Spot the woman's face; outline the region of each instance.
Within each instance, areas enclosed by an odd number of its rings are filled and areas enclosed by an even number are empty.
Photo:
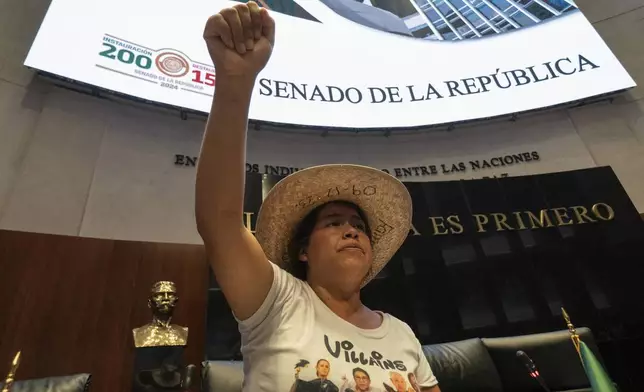
[[[331,278],[361,282],[368,272],[372,263],[372,251],[371,242],[366,232],[366,225],[355,207],[344,203],[329,203],[319,211],[316,222],[311,233],[308,245],[300,255],[300,260],[308,263],[309,271],[309,279],[322,276],[327,280]],[[333,276],[328,275],[333,272]]]

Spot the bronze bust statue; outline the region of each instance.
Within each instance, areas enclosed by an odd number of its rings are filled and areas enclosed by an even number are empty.
[[[154,284],[151,290],[151,294],[148,300],[148,307],[151,309],[153,316],[152,322],[141,327],[133,329],[133,335],[135,347],[186,346],[188,335],[188,328],[176,325],[170,323],[174,309],[179,299],[177,295],[175,284],[169,281],[159,281]]]

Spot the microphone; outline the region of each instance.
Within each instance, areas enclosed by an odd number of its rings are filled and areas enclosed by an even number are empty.
[[[519,349],[516,353],[517,358],[523,363],[532,378],[536,379],[544,391],[551,392],[551,391],[540,374],[535,364],[529,356],[523,351]]]

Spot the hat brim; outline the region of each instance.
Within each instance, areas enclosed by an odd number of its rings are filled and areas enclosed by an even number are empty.
[[[362,210],[372,233],[373,261],[371,269],[363,281],[361,287],[365,285],[377,275],[398,250],[407,237],[411,227],[412,209],[411,197],[406,187],[396,178],[380,170],[360,165],[334,164],[312,167],[298,171],[284,178],[271,189],[262,204],[257,219],[255,236],[262,247],[268,259],[284,268],[294,260],[289,260],[288,247],[300,222],[314,209],[329,202],[344,201],[352,203]]]

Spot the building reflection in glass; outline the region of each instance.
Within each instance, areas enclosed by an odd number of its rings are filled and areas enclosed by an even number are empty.
[[[528,27],[578,9],[573,0],[569,0],[357,0],[390,12],[401,18],[415,37],[434,40],[460,40],[481,37],[494,34],[499,34],[524,27]]]

